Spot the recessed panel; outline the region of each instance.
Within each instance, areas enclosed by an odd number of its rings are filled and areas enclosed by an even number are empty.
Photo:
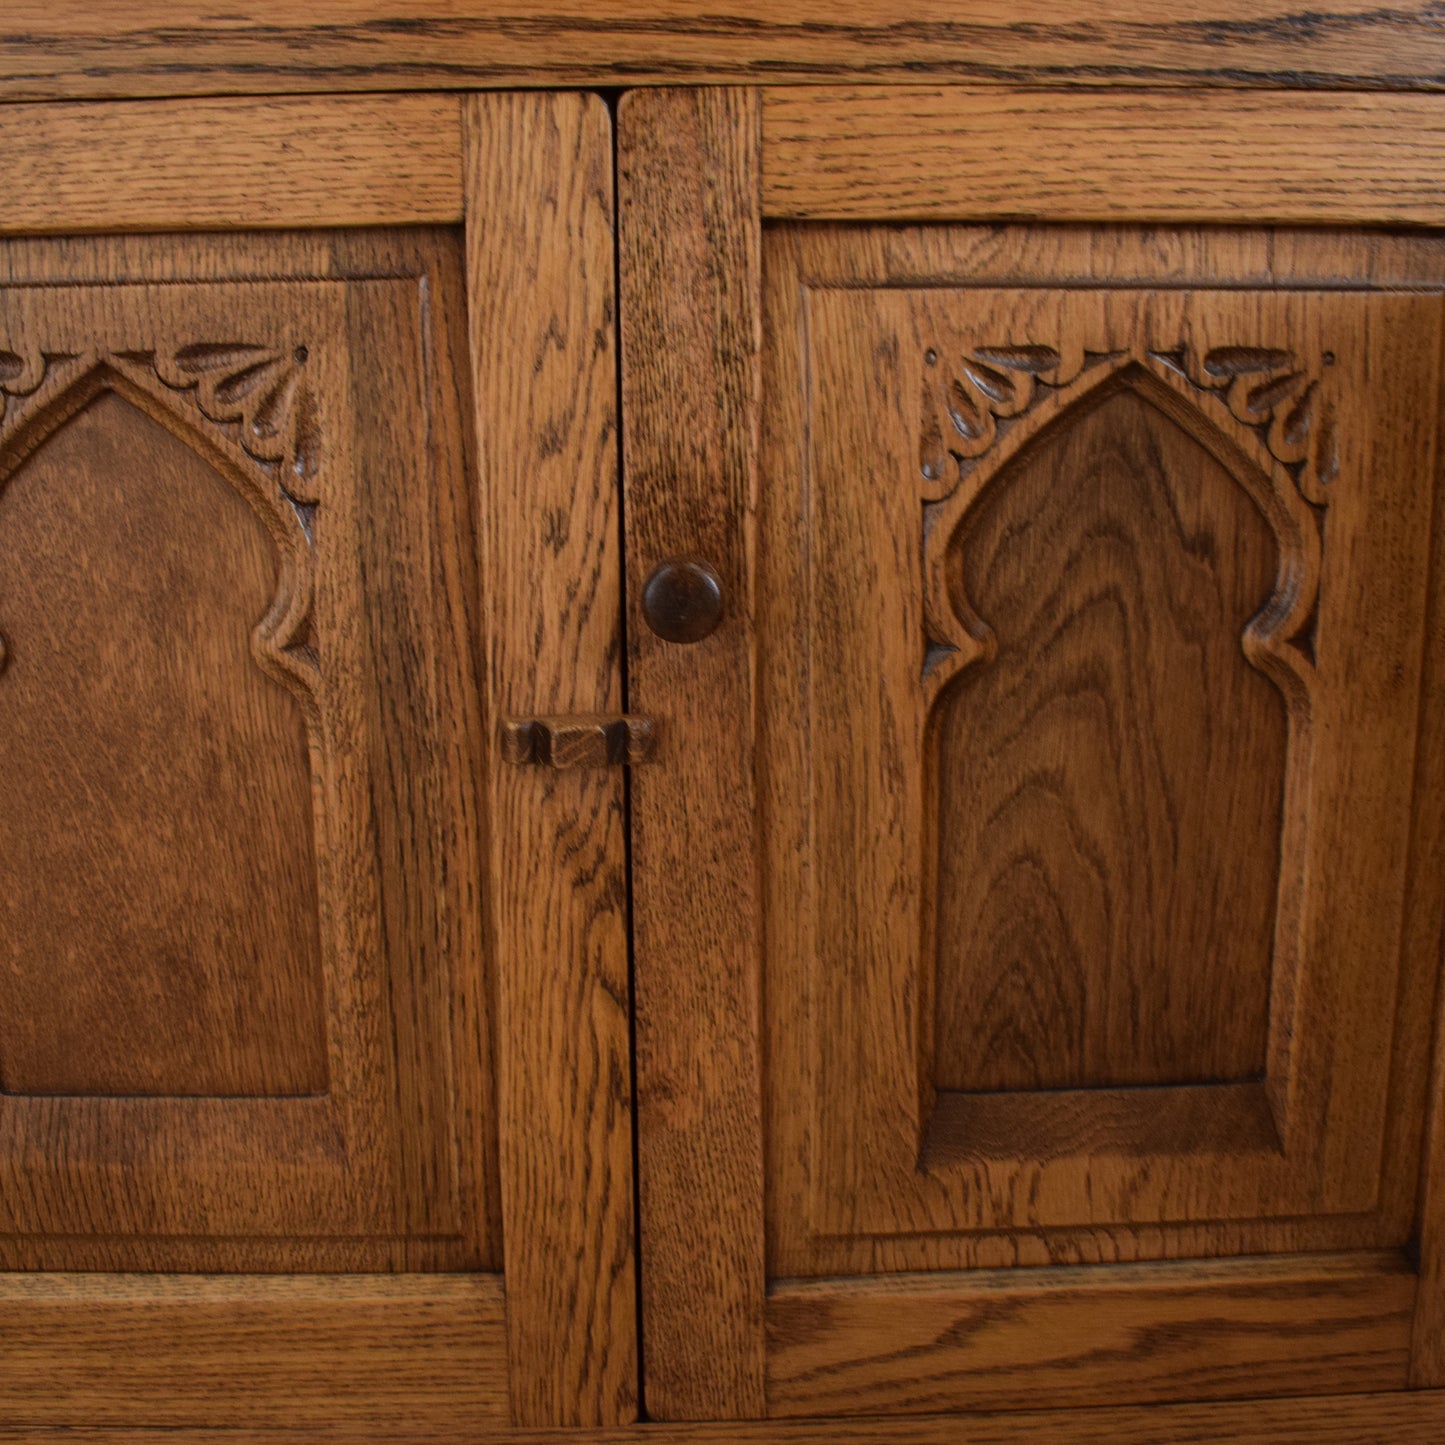
[[[273,605],[279,561],[267,529],[233,483],[164,426],[112,392],[103,392],[30,455],[0,491],[0,629],[6,656],[0,679],[0,940],[0,1086],[10,1094],[283,1095],[321,1092],[327,1084],[311,766],[305,721],[299,700],[261,670],[251,653],[251,633]]]
[[[965,598],[994,633],[997,651],[963,671],[935,706],[933,721],[938,819],[935,1083],[940,1090],[1048,1089],[1251,1079],[1264,1071],[1288,722],[1281,692],[1245,659],[1240,638],[1273,593],[1279,552],[1267,522],[1247,492],[1187,426],[1154,404],[1149,378],[1124,375],[1066,412],[987,484],[954,539],[949,563]]]

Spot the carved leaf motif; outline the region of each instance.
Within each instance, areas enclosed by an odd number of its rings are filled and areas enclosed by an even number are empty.
[[[1173,351],[1151,354],[1180,372],[1202,390],[1221,391],[1233,417],[1257,430],[1274,458],[1291,471],[1307,500],[1323,506],[1328,497],[1318,489],[1334,480],[1339,465],[1332,409],[1324,398],[1321,377],[1302,364],[1294,354],[1282,349],[1231,347],[1209,349],[1201,358],[1191,348],[1181,347]],[[1323,359],[1326,366],[1334,359],[1327,354]]]
[[[319,466],[320,443],[318,409],[304,370],[309,357],[305,346],[289,350],[237,342],[188,344],[169,357],[157,355],[154,360],[156,373],[165,384],[177,390],[193,390],[201,412],[216,423],[238,425],[240,445],[256,460],[280,467],[283,488],[298,502],[314,504],[318,499],[309,485]]]
[[[52,358],[39,350],[23,354],[0,347],[0,423],[4,420],[12,399],[20,400],[34,393],[43,382]]]
[[[1087,367],[1105,358],[1078,346],[1065,355],[1051,346],[1027,344],[972,347],[962,354],[941,383],[941,413],[926,393],[919,462],[928,500],[938,500],[937,484],[944,482],[949,454],[965,472],[970,462],[985,455],[999,437],[1000,425],[1024,414],[1049,390],[1069,385]],[[939,366],[940,354],[931,348],[924,358],[929,367]]]

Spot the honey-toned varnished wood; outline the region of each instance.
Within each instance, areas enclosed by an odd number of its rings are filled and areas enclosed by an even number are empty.
[[[1433,242],[1399,239],[1387,241],[1279,234],[1205,233],[1188,230],[1089,232],[1023,227],[1004,232],[953,228],[833,232],[801,228],[773,233],[778,259],[768,271],[769,337],[797,335],[800,304],[809,293],[792,288],[788,278],[801,272],[814,285],[938,281],[994,283],[1026,273],[1062,283],[1099,285],[1147,274],[1181,283],[1193,277],[1269,286],[1286,266],[1302,277],[1333,285],[1356,277],[1385,287],[1437,283],[1441,265]],[[809,1233],[804,1223],[808,1206],[793,1191],[801,1180],[790,1163],[800,1148],[787,1093],[769,1094],[769,1159],[777,1206],[769,1215],[771,1271],[800,1274],[1056,1262],[1092,1262],[1256,1249],[1362,1248],[1411,1238],[1416,1180],[1410,1162],[1419,1138],[1424,1084],[1422,1019],[1434,994],[1435,964],[1430,950],[1411,948],[1404,957],[1382,1183],[1376,1211],[1277,1221],[1141,1221],[1129,1229],[1072,1228],[1022,1234],[842,1240]],[[764,636],[783,639],[763,652],[763,684],[775,699],[795,696],[801,679],[787,645],[801,596],[795,573],[801,536],[795,514],[766,504],[763,513]],[[769,347],[764,426],[766,468],[775,478],[801,466],[789,396],[801,392],[787,345]],[[800,887],[799,817],[777,805],[768,823],[778,840],[768,898],[793,899]],[[764,708],[765,797],[772,798],[788,768],[800,765],[802,736],[787,722],[790,712]],[[802,1002],[783,974],[774,972],[769,984],[770,1050],[775,1061],[793,1057]],[[809,948],[814,919],[780,901],[769,906],[766,957],[797,956]]]
[[[12,0],[0,29],[0,87],[11,98],[289,91],[678,84],[713,82],[976,80],[1021,84],[1069,81],[1095,86],[1161,83],[1352,89],[1383,88],[1439,89],[1445,64],[1439,15],[1425,0],[1340,0],[1321,14],[1278,0],[1192,0],[1184,6],[1092,0],[1068,7],[990,0],[963,11],[946,0],[913,0],[905,7],[882,8],[872,0],[804,1],[784,13],[761,0],[719,0],[705,11],[673,0],[533,0],[475,0],[462,8],[437,0],[389,8],[375,0],[320,0],[301,14],[282,0],[251,0],[221,14],[198,4],[146,0],[120,11],[75,0]]]
[[[577,755],[609,744],[606,728],[574,721],[544,735],[552,766],[518,766],[505,719],[620,713],[622,703],[621,608],[611,130],[606,107],[591,96],[476,96],[466,106],[468,311],[479,457],[475,497],[480,533],[490,699],[493,921],[498,973],[498,1056],[512,1420],[534,1426],[614,1424],[636,1418],[638,1397],[624,773]]]
[[[1015,456],[961,524],[948,561],[957,588],[992,632],[991,655],[959,674],[934,709],[939,807],[934,1081],[939,1089],[989,1090],[1251,1079],[1264,1069],[1287,727],[1286,699],[1245,657],[1239,639],[1274,591],[1278,545],[1256,503],[1198,437],[1156,404],[1142,373],[1126,374]],[[1036,547],[1057,561],[1047,569],[1026,557]],[[987,386],[1002,372],[975,361]],[[1143,749],[1129,744],[1143,732],[1155,741]]]
[[[757,105],[749,90],[633,93],[620,110],[619,161],[624,488],[629,580],[629,707],[658,720],[656,761],[631,775],[642,1307],[648,1409],[658,1419],[749,1418],[763,1413],[763,1276],[758,904],[755,877],[752,519],[757,483],[760,218],[757,206]],[[717,573],[723,600],[722,625],[699,641],[667,642],[644,621],[643,583],[667,558],[699,558]]]
[[[5,1427],[28,1439],[93,1437],[134,1426],[142,1438],[213,1431],[233,1440],[287,1437],[373,1439],[412,1435],[423,1419],[429,1438],[494,1437],[507,1426],[506,1313],[502,1285],[494,1275],[204,1275],[4,1274],[0,1276],[0,1317],[11,1361],[0,1378]]]
[[[767,216],[818,221],[1142,221],[1440,225],[1445,216],[1436,180],[1445,156],[1445,109],[1434,96],[1292,94],[1285,91],[1039,89],[895,86],[842,88],[767,88],[763,93],[763,205]]]
[[[460,222],[463,208],[459,99],[449,96],[398,95],[394,96],[209,99],[175,102],[0,106],[0,147],[8,156],[9,197],[0,234],[74,234],[101,231],[220,230]]]
[[[307,716],[302,701],[256,665],[251,633],[272,611],[280,566],[267,527],[236,488],[172,432],[113,391],[101,391],[18,468],[0,491],[0,600],[5,668],[0,680],[7,846],[0,850],[0,925],[8,967],[0,971],[0,1013],[6,1020],[0,1087],[13,1095],[319,1095],[328,1090],[321,937]]]
[[[1445,1392],[1426,1390],[1158,1405],[894,1416],[845,1417],[717,1423],[650,1422],[627,1427],[567,1432],[580,1445],[850,1445],[954,1445],[961,1437],[971,1445],[1093,1445],[1223,1445],[1356,1445],[1381,1438],[1404,1445],[1435,1445],[1445,1427]],[[154,1440],[156,1431],[121,1427],[85,1430],[0,1427],[0,1441],[60,1441],[81,1438],[96,1445],[140,1445]],[[222,1428],[187,1430],[187,1445],[226,1445],[240,1438],[283,1441],[295,1433],[254,1427],[242,1433]],[[314,1424],[307,1437],[320,1440],[395,1439],[393,1424],[369,1431],[350,1421],[340,1425]],[[558,1431],[513,1430],[487,1423],[486,1439],[518,1445],[543,1445],[558,1440]]]
[[[316,264],[299,238],[231,256],[226,238],[150,240],[156,267],[53,241],[36,269],[16,253],[0,303],[5,363],[0,538],[11,515],[26,546],[4,548],[4,701],[24,713],[7,727],[0,803],[9,819],[6,871],[32,870],[13,900],[5,941],[18,1073],[5,1077],[3,1165],[28,1183],[6,1194],[2,1255],[18,1268],[485,1268],[501,1259],[482,902],[473,884],[484,826],[477,789],[482,727],[473,668],[462,436],[457,400],[459,317],[440,308],[463,291],[455,237],[332,235]],[[66,957],[62,1011],[40,1002],[56,980],[50,949]],[[53,865],[81,839],[103,849],[94,864]]]
[[[1438,928],[1438,883],[1428,882],[1428,852],[1411,865],[1410,937],[1399,952],[1413,804],[1417,648],[1425,636],[1425,541],[1433,485],[1441,289],[1438,243],[1425,239],[1188,229],[778,226],[768,231],[761,498],[759,797],[763,800],[770,1301],[792,1300],[789,1275],[829,1278],[843,1309],[858,1308],[860,1339],[899,1335],[872,1315],[867,1275],[887,1291],[895,1271],[964,1271],[919,1277],[962,1308],[971,1270],[1016,1266],[1085,1265],[1084,1278],[1109,1281],[1111,1264],[1238,1254],[1384,1250],[1385,1272],[1411,1295],[1357,1319],[1371,1339],[1390,1339],[1388,1371],[1405,1360],[1401,1326],[1414,1296],[1412,1246]],[[1126,747],[1106,763],[1086,763],[1077,742],[1049,750],[1048,730],[1069,718],[1067,680],[1129,700],[1099,736],[1112,740],[1122,720],[1183,703],[1181,678],[1146,702],[1150,689],[1111,666],[1067,668],[1060,641],[1083,641],[1088,623],[1117,615],[1122,636],[1144,645],[1126,590],[1169,552],[1164,537],[1188,538],[1168,577],[1251,577],[1213,629],[1198,625],[1214,606],[1174,592],[1169,625],[1183,625],[1192,665],[1212,667],[1210,698],[1237,697],[1227,713],[1235,741],[1284,734],[1274,745],[1276,802],[1263,782],[1269,753],[1240,761],[1232,802],[1222,782],[1181,801],[1212,765],[1223,736],[1175,756],[1176,802],[1163,805],[1168,858],[1205,816],[1190,808],[1209,798],[1220,809],[1207,830],[1238,881],[1215,892],[1226,922],[1247,894],[1269,901],[1268,925],[1255,924],[1275,1018],[1284,997],[1294,1031],[1287,1038],[1273,1025],[1261,1057],[1213,1058],[1194,1088],[1181,1070],[1188,1051],[1242,1037],[1227,986],[1212,987],[1246,964],[1215,946],[1213,966],[1193,941],[1234,937],[1197,899],[1173,956],[1198,971],[1195,997],[1171,1025],[1145,1024],[1150,990],[1172,987],[1153,947],[1138,973],[1111,969],[1088,989],[1104,1013],[1062,1007],[1056,1017],[1107,1029],[1109,989],[1128,997],[1120,1022],[1142,1003],[1135,1053],[1125,1024],[1113,1049],[1138,1061],[1169,1039],[1179,1083],[1144,1090],[1078,1086],[1007,1093],[940,1087],[934,1069],[948,1026],[929,984],[947,950],[922,933],[930,964],[873,993],[881,962],[918,949],[912,925],[890,936],[884,915],[934,888],[925,866],[909,879],[910,829],[947,821],[943,808],[911,815],[906,786],[882,788],[874,812],[857,781],[907,733],[909,688],[937,727],[953,719],[954,779],[1000,781],[997,768],[971,773],[970,744],[996,759],[1028,745],[1028,729],[1004,726],[1001,709],[1039,704],[1038,764],[1022,768],[1042,806],[1051,787],[1113,807],[1130,769],[1159,768],[1159,749]],[[1346,348],[1334,348],[1302,318],[1285,325],[1289,341],[1239,334],[1207,340],[1211,326],[1165,325],[1172,339],[1137,350],[1120,338],[1080,340],[1081,356],[1035,319],[1061,298],[1118,289],[1119,305],[1198,285],[1240,291],[1240,320],[1259,328],[1275,295],[1356,288],[1356,305],[1400,307],[1401,331],[1338,316],[1353,345],[1367,332],[1393,359],[1342,373]],[[1301,1175],[1268,1163],[1300,1147],[1287,1113],[1340,1088],[1340,1077],[1364,1058],[1363,1030],[1377,1029],[1369,1123],[1359,1090],[1328,1124],[1311,1125],[1324,1160],[1334,1148],[1338,1203],[1275,1207],[1245,1179],[1251,1157],[1288,1192]],[[1107,1169],[1142,1169],[1150,1188],[1195,1168],[1201,1191],[1175,1210],[1121,1194],[1118,1221],[1048,1225],[1047,1173],[1076,1148],[1092,1162],[1056,1199],[1099,1202]],[[958,889],[987,887],[979,873],[1000,858],[974,842],[987,826],[1007,827],[1006,807],[964,793],[940,867]],[[928,1236],[926,1210],[904,1218],[902,1201],[945,1188],[951,1174],[983,1208],[1017,1209],[1015,1227],[955,1225]],[[1053,642],[984,708],[966,720],[966,697],[1002,666],[1021,616],[1043,616]],[[1375,479],[1382,446],[1399,460],[1389,467],[1391,507],[1408,470],[1416,523],[1377,530],[1378,511],[1356,509],[1345,471]],[[1327,868],[1331,886],[1300,891],[1300,756],[1317,759],[1307,814],[1339,840]],[[1020,555],[1050,530],[1052,490],[1009,498],[1052,455],[1071,566],[1050,567],[1040,556],[1011,570],[1010,548]],[[1029,916],[1027,890],[997,912],[1001,934],[1039,947],[1004,976],[1026,991],[1049,953]],[[909,1164],[881,1188],[884,1128],[868,1141],[858,1079],[873,1077]],[[928,1392],[957,1403],[972,1381],[944,1344],[938,1364],[909,1367],[918,1406]],[[1157,488],[1115,511],[1102,504],[1114,455],[1130,457],[1118,485],[1147,488],[1150,474],[1177,479],[1192,509],[1170,504]],[[823,1361],[834,1337],[822,1316],[807,1316],[807,1288],[790,1316],[798,1348]],[[894,638],[905,623],[890,724],[874,728],[859,713],[877,706],[877,670],[894,668]],[[1069,826],[1019,836],[1021,861],[1071,857]],[[1325,1060],[1335,1082],[1276,1089],[1283,1042],[1307,1070]],[[916,312],[896,327],[836,326],[843,314],[880,316],[912,286]],[[1380,640],[1381,607],[1396,618],[1390,664],[1369,686],[1359,680]],[[970,1026],[986,1008],[987,992],[954,980],[954,1025]],[[946,947],[987,956],[974,930],[978,911],[959,907]],[[837,890],[867,888],[898,845],[896,884],[855,907]],[[1006,1154],[1026,1155],[1039,1171],[1016,1192],[995,1171]],[[1128,912],[1131,890],[1117,872],[1097,894],[1113,920]],[[1101,382],[1089,407],[1068,416],[1068,388],[1093,375]],[[975,1040],[953,1056],[959,1079],[990,1066]],[[1315,1009],[1332,990],[1335,1021],[1300,1045]],[[835,1187],[822,1184],[829,1161],[853,1155],[858,1171]],[[882,510],[842,527],[861,493],[876,487]],[[919,1054],[881,1041],[912,1015]],[[1303,1352],[1289,1370],[1315,1367],[1286,1310],[1277,1327]],[[1302,938],[1300,986],[1288,1003],[1290,940]],[[1319,729],[1347,745],[1322,775]],[[1111,584],[1090,583],[1088,548],[1110,561]],[[1411,372],[1412,405],[1375,381]],[[824,1372],[799,1373],[799,1395],[828,1389]],[[987,288],[1029,283],[994,312]],[[799,772],[813,771],[812,806],[797,806]],[[1155,897],[1180,904],[1201,871]],[[1392,1378],[1374,1352],[1360,1385]],[[1147,829],[1113,856],[1147,857]],[[811,1091],[830,1134],[798,1104]],[[1372,641],[1355,650],[1367,597]],[[1362,747],[1361,726],[1399,740]],[[1234,826],[1250,807],[1279,821]],[[824,844],[857,840],[851,863]],[[838,631],[858,589],[850,642]],[[945,321],[946,288],[958,287],[955,319]],[[1378,842],[1357,847],[1367,811]],[[1326,397],[1364,406],[1358,423]],[[1052,694],[1046,686],[1051,661],[1067,684]],[[1040,1022],[1003,1008],[1011,1028]],[[1155,518],[1155,543],[1132,541]],[[1103,964],[1097,943],[1077,954]],[[1067,1045],[1047,1057],[1049,1067],[1068,1057]]]
[[[769,1297],[769,1403],[773,1414],[815,1416],[981,1408],[1024,1409],[1042,1399],[1062,1405],[1109,1405],[1148,1400],[1398,1388],[1404,1383],[1416,1279],[1401,1255],[1304,1256],[1141,1265],[1102,1270],[1083,1267],[887,1277],[862,1285],[824,1280],[774,1284]]]

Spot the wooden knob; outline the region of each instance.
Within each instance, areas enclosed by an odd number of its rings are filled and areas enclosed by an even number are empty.
[[[721,579],[713,567],[701,559],[683,558],[666,560],[652,572],[645,583],[642,596],[642,614],[653,632],[665,640],[676,643],[693,643],[704,639],[718,628],[724,613]]]

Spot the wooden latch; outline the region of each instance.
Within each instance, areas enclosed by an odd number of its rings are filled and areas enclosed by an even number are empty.
[[[535,764],[559,769],[627,765],[643,762],[652,754],[656,731],[652,718],[624,715],[568,715],[534,718],[504,718],[501,739],[503,760],[515,764]]]

